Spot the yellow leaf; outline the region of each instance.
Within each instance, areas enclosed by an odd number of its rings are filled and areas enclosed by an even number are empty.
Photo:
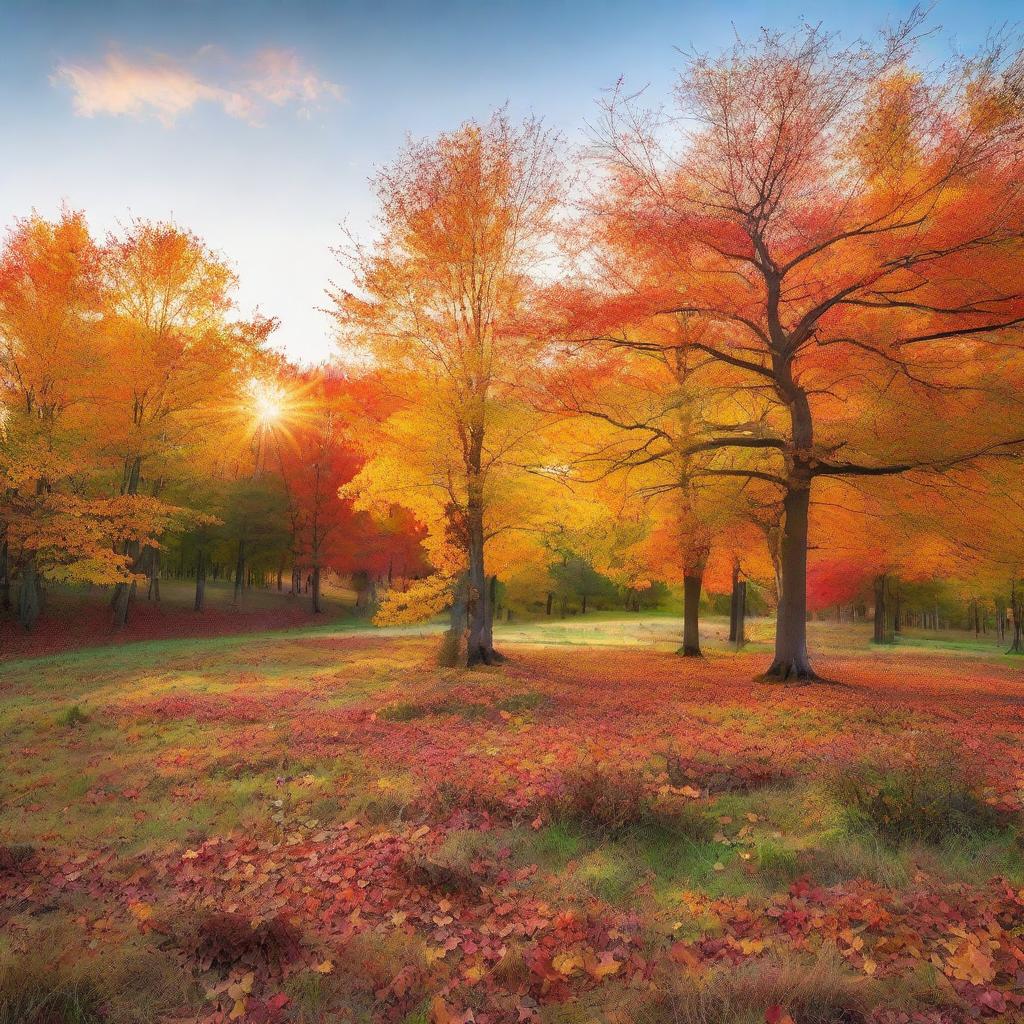
[[[876,973],[877,966],[876,962],[869,958],[864,960],[863,970],[868,976],[872,976]]]
[[[245,1011],[245,1000],[244,999],[236,999],[230,1012],[229,1019],[236,1020],[242,1017]]]
[[[151,905],[143,901],[136,901],[129,904],[129,908],[133,916],[140,921],[145,921],[152,917],[153,909]]]
[[[329,958],[321,963],[315,966],[314,970],[318,973],[326,975],[331,973],[334,969],[333,963]]]
[[[557,954],[552,959],[552,967],[559,973],[566,977],[570,976],[578,970],[584,969],[584,961],[582,953],[578,950],[572,950]]]

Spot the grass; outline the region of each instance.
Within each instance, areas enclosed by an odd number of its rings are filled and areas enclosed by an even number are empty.
[[[1017,913],[993,878],[1024,889],[1024,849],[1011,809],[1020,762],[1023,685],[1014,666],[976,644],[970,663],[907,645],[872,654],[864,630],[812,624],[827,646],[822,668],[846,685],[785,689],[754,684],[759,648],[736,654],[719,643],[720,622],[711,622],[707,660],[695,664],[670,655],[676,619],[644,615],[626,621],[603,616],[502,626],[498,638],[512,658],[502,669],[468,673],[436,668],[436,637],[344,626],[191,641],[155,641],[0,666],[0,759],[0,1024],[14,1021],[65,1024],[193,1019],[209,990],[204,1012],[230,1014],[225,987],[254,971],[253,1001],[285,996],[291,1021],[335,1019],[417,1021],[441,1016],[432,999],[443,988],[453,1010],[513,1014],[520,994],[601,1020],[621,995],[637,1020],[764,1020],[764,1000],[790,985],[792,1016],[802,1024],[843,1003],[853,974],[871,1006],[924,1006],[954,971],[955,943],[918,912],[921,894],[955,883],[964,903],[990,922]],[[822,943],[837,942],[868,891],[898,928],[927,942],[923,957],[942,978],[917,977],[905,956],[881,981],[864,974],[865,953],[845,950],[840,964],[783,956],[771,914],[803,882],[831,888],[816,929]],[[669,950],[682,942],[701,962],[690,987],[671,988],[675,1005],[637,997],[634,958],[680,976]],[[728,973],[715,971],[712,948],[764,930],[769,941]],[[582,958],[564,979],[542,959],[561,953]],[[907,761],[911,735],[938,756]],[[60,969],[41,970],[35,959],[52,949]],[[977,734],[986,741],[969,759],[962,753]],[[986,984],[1006,988],[1008,974]]]

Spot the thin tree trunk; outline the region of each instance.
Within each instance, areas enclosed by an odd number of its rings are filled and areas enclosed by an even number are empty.
[[[548,617],[552,614],[553,592],[549,591],[548,590],[546,600],[546,608],[545,613]]]
[[[116,584],[111,603],[115,627],[122,628],[126,625],[130,606],[134,598],[136,589],[136,582],[133,578],[129,583]],[[133,495],[137,494],[140,480],[141,466],[141,457],[136,457],[126,464],[121,494]],[[125,543],[124,554],[128,556],[129,571],[136,572],[138,568],[140,555],[140,545],[138,541],[130,541]]]
[[[1012,622],[1013,636],[1011,645],[1007,653],[1024,654],[1024,592],[1017,586],[1016,581],[1011,581],[1011,593],[1010,604],[1012,615]]]
[[[206,567],[207,558],[205,549],[201,547],[197,550],[196,573],[196,580],[194,606],[194,611],[199,612],[203,610],[205,601]]]
[[[160,594],[160,551],[156,548],[149,548],[150,555],[148,559],[149,579],[147,595],[147,599],[159,603],[161,599]]]
[[[0,568],[3,577],[2,592],[0,592],[0,603],[4,611],[9,611],[11,607],[11,563],[8,542],[5,540],[0,551]]]
[[[737,605],[739,582],[740,564],[738,559],[734,559],[732,567],[732,579],[729,628],[729,641],[734,643],[737,639],[737,628],[738,614]]]
[[[244,587],[247,568],[246,563],[246,541],[244,536],[239,539],[233,593],[233,602],[236,608],[238,607]]]

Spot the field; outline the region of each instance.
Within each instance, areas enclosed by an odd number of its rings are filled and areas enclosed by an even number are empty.
[[[818,669],[835,682],[793,688],[752,681],[764,664],[768,624],[755,621],[747,651],[727,650],[721,621],[710,622],[705,661],[675,657],[679,622],[666,617],[590,617],[501,627],[507,665],[468,672],[435,668],[436,636],[347,626],[126,645],[0,664],[0,1022],[343,1021],[677,1021],[683,1024],[967,1021],[1024,1019],[1024,854],[1018,820],[1024,781],[1024,677],[1021,664],[966,636],[908,635],[897,649],[871,650],[864,627],[811,624]]]

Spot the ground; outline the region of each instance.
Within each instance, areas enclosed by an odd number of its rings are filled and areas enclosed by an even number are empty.
[[[1024,1020],[1024,853],[1017,824],[1024,781],[1024,664],[968,637],[907,636],[896,649],[872,650],[864,627],[813,624],[817,669],[834,682],[801,687],[753,682],[766,663],[768,623],[754,622],[748,651],[729,651],[720,621],[709,622],[706,660],[676,657],[679,622],[669,617],[589,617],[500,627],[507,665],[468,672],[435,668],[437,637],[428,630],[373,631],[357,625],[123,645],[0,664],[0,1022],[343,1021],[582,1021],[779,1022]]]

